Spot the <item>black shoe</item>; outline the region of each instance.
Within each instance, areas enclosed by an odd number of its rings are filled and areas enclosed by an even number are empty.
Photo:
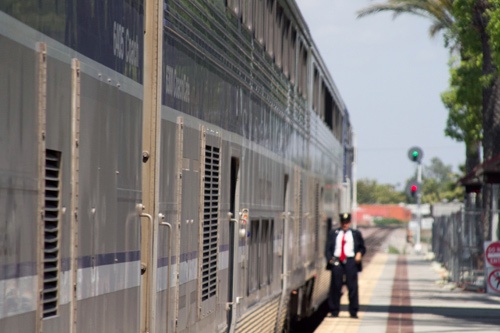
[[[334,317],[338,317],[340,315],[337,313],[330,313],[332,312],[328,313],[327,317],[334,318]]]
[[[358,315],[355,313],[351,313],[350,316],[350,318],[358,319]]]

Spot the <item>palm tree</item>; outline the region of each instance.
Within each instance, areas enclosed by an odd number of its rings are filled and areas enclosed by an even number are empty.
[[[500,77],[498,74],[498,67],[500,64],[496,63],[493,58],[492,46],[495,41],[490,39],[488,31],[490,20],[490,10],[498,8],[498,1],[480,0],[455,0],[455,6],[457,13],[462,14],[462,18],[472,16],[472,25],[476,33],[480,40],[480,50],[476,51],[482,56],[482,74],[485,82],[482,87],[482,111],[483,143],[484,159],[488,160],[496,156],[500,156]],[[483,223],[483,234],[485,239],[491,239],[492,231],[492,222],[493,193],[491,184],[484,184],[482,191]],[[496,22],[491,22],[494,26]],[[495,2],[495,6],[491,5]]]
[[[458,53],[461,61],[466,61],[470,58],[464,54],[459,31],[455,23],[454,8],[454,0],[388,0],[384,3],[372,4],[358,12],[358,17],[362,17],[381,12],[393,12],[395,18],[404,13],[418,16],[431,20],[431,25],[428,32],[431,37],[435,37],[438,33],[442,32],[445,39],[445,45],[450,49],[450,53]],[[477,126],[481,127],[480,118],[473,116],[477,114],[477,105],[472,105],[467,103],[464,98],[456,97],[457,89],[452,83],[451,89],[442,95],[443,102],[449,111],[447,126],[445,131],[446,135],[458,141],[464,141],[466,150],[466,173],[472,172],[473,167],[480,163],[480,157],[479,150],[481,139],[481,130],[477,131]],[[471,117],[467,116],[467,121],[462,120],[460,115],[466,115],[470,113]],[[451,69],[454,71],[460,70],[460,68]],[[470,123],[478,120],[478,124]],[[456,103],[458,98],[461,103]],[[475,130],[471,133],[471,128]]]
[[[371,5],[358,13],[360,17],[383,11],[392,11],[396,17],[403,12],[429,18],[432,23],[430,31],[431,36],[440,31],[444,30],[447,46],[453,49],[458,47],[462,62],[472,61],[480,59],[482,76],[474,83],[482,88],[481,98],[482,140],[485,161],[500,155],[500,77],[498,73],[499,62],[495,63],[492,50],[495,41],[490,39],[488,32],[490,21],[491,10],[497,10],[498,0],[387,0],[387,3]],[[483,231],[486,239],[490,238],[492,225],[489,223],[491,215],[492,199],[490,186],[483,186]],[[473,113],[474,105],[465,111]],[[466,147],[467,159],[469,152],[471,147]],[[460,130],[467,131],[466,127]],[[490,22],[494,24],[498,22]]]
[[[484,159],[487,160],[500,155],[500,77],[498,74],[498,68],[493,59],[490,37],[487,31],[490,20],[490,16],[488,10],[493,9],[489,0],[461,0],[472,5],[472,20],[473,26],[479,36],[481,42],[482,68],[483,77],[490,78],[487,84],[483,86],[483,111],[482,109]]]
[[[388,0],[387,2],[374,4],[370,5],[365,8],[358,11],[358,18],[364,17],[373,14],[386,11],[393,12],[395,18],[402,14],[411,14],[425,18],[430,20],[432,24],[429,29],[429,36],[434,37],[440,32],[444,32],[446,37],[452,44],[457,41],[457,35],[454,26],[453,5],[453,0]]]

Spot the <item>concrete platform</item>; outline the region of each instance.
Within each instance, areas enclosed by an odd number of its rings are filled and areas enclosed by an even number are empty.
[[[500,332],[500,296],[462,290],[449,283],[445,282],[441,277],[440,265],[429,260],[424,249],[423,253],[394,254],[378,253],[359,275],[360,310],[358,319],[351,319],[347,310],[347,296],[345,291],[341,301],[342,309],[338,318],[325,318],[314,333],[339,332],[353,333],[358,332],[374,333],[399,332],[479,332],[483,333],[492,332]]]

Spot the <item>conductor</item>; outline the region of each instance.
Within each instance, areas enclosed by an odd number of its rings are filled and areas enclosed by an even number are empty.
[[[330,289],[328,303],[330,311],[328,316],[333,317],[338,317],[340,309],[340,300],[344,277],[348,289],[349,307],[350,318],[358,318],[357,313],[359,309],[358,290],[358,272],[361,271],[361,257],[365,254],[366,250],[361,232],[350,228],[351,214],[345,213],[340,215],[341,228],[333,229],[329,233],[325,250],[325,256],[328,263],[326,266],[332,270]]]

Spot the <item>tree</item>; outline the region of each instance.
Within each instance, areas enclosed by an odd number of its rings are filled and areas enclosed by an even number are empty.
[[[359,204],[397,204],[405,201],[405,195],[400,191],[396,190],[395,185],[383,184],[378,184],[376,180],[365,179],[361,179],[357,181],[357,198]]]
[[[480,163],[480,144],[482,137],[482,87],[478,83],[482,74],[481,61],[475,57],[468,57],[462,56],[462,58],[451,62],[450,69],[450,89],[440,95],[443,103],[448,110],[448,118],[445,130],[446,135],[460,142],[464,142],[466,146],[466,162],[465,167],[466,173],[471,172],[475,166]],[[464,60],[466,57],[468,61]]]
[[[370,5],[358,12],[358,17],[362,17],[376,13],[386,11],[394,12],[394,18],[404,13],[411,14],[429,19],[431,20],[431,25],[429,29],[429,33],[432,38],[440,32],[444,32],[447,41],[451,41],[452,45],[456,39],[456,35],[453,24],[454,20],[452,12],[453,6],[453,0],[388,0],[384,3],[379,3]]]
[[[463,200],[463,188],[457,184],[459,178],[458,174],[453,173],[451,165],[445,165],[438,157],[432,157],[430,165],[424,167],[423,173],[424,175],[423,179],[422,198],[422,203],[435,203],[444,201]]]
[[[479,153],[481,134],[481,118],[476,115],[480,112],[481,98],[478,105],[477,100],[482,94],[476,89],[466,90],[471,87],[464,84],[468,82],[477,83],[477,77],[472,81],[468,81],[471,75],[465,75],[465,80],[462,80],[462,76],[469,67],[462,63],[462,49],[457,28],[455,24],[453,0],[389,0],[384,3],[373,4],[358,12],[358,17],[361,17],[383,11],[389,11],[394,13],[394,18],[405,13],[423,17],[432,21],[429,31],[430,37],[435,37],[440,31],[444,34],[445,46],[460,54],[459,66],[451,65],[452,77],[449,90],[442,94],[442,100],[445,106],[449,110],[445,135],[465,144],[466,148],[466,169],[469,173],[480,162]],[[469,91],[477,94],[470,99],[464,97],[474,96]],[[469,74],[477,74],[473,70]]]
[[[460,41],[464,52],[468,55],[480,61],[482,74],[480,78],[476,83],[482,88],[482,118],[484,159],[489,159],[496,155],[500,154],[500,113],[500,80],[497,69],[500,63],[494,60],[498,41],[493,38],[499,23],[494,19],[498,19],[497,14],[499,5],[497,0],[454,0],[453,7],[453,14],[455,18],[455,24]]]
[[[430,165],[423,165],[423,172],[421,191],[421,202],[423,203],[432,204],[440,202],[449,202],[457,200],[461,201],[464,196],[464,188],[457,183],[461,175],[452,171],[452,165],[446,165],[437,157],[433,157],[430,162]],[[414,176],[406,180],[406,189],[417,177],[416,170]]]
[[[500,77],[498,73],[499,64],[498,51],[499,47],[497,38],[499,29],[499,0],[454,0],[453,12],[456,18],[457,31],[465,51],[481,60],[482,75],[478,83],[482,89],[482,119],[483,137],[482,141],[485,161],[500,154]],[[492,187],[483,185],[482,195],[483,217],[483,230],[485,239],[490,239],[491,229]]]
[[[500,155],[500,77],[498,73],[500,62],[500,0],[388,0],[386,4],[380,5],[383,10],[393,10],[395,14],[409,13],[431,18],[434,27],[436,22],[447,22],[442,14],[436,15],[434,9],[441,6],[441,10],[451,15],[452,24],[445,34],[445,41],[452,50],[459,50],[460,64],[456,69],[463,70],[455,73],[460,80],[451,83],[451,89],[442,96],[446,107],[450,110],[447,129],[445,133],[455,138],[462,136],[466,144],[466,171],[470,172],[479,159],[479,140],[481,140],[484,154],[484,159],[487,160]],[[484,236],[489,239],[491,227],[492,190],[491,186],[484,186],[482,192]],[[463,88],[467,85],[479,87],[482,91],[473,98],[481,100],[480,106],[461,94],[472,92]],[[468,133],[477,130],[477,124],[471,124],[477,117],[482,130],[478,132]],[[482,70],[480,75],[474,74],[478,67]],[[466,114],[467,121],[459,120]],[[479,107],[480,117],[475,116]],[[382,10],[370,10],[376,12]]]
[[[462,200],[464,195],[462,186],[458,185],[458,180],[461,176],[461,174],[453,172],[451,165],[446,165],[437,157],[433,157],[428,165],[423,165],[422,194],[422,203],[427,203],[431,204],[444,201]],[[406,190],[411,182],[416,179],[416,170],[414,176],[408,179],[405,184],[403,191],[397,190],[396,185],[384,184],[379,184],[376,180],[366,179],[361,179],[357,181],[357,198],[359,204],[398,204],[404,202],[410,203],[412,201],[407,196]]]

